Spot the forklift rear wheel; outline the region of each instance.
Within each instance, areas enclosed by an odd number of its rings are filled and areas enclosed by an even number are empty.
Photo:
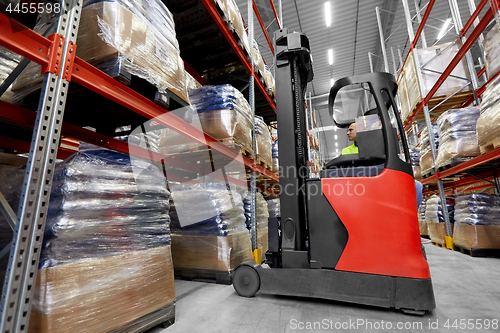
[[[252,267],[243,265],[239,267],[235,270],[233,281],[233,286],[237,293],[241,296],[247,297],[251,297],[255,295],[259,291],[260,287],[260,278],[256,270]]]

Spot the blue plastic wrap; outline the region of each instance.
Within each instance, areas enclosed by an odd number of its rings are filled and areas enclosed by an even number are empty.
[[[245,223],[244,207],[241,196],[236,191],[233,185],[229,187],[221,183],[201,183],[197,184],[183,184],[170,187],[172,195],[172,200],[170,208],[171,229],[172,234],[179,235],[204,236],[225,236],[238,233],[246,230]]]
[[[473,225],[500,225],[499,215],[500,217],[500,197],[492,194],[470,193],[472,194],[462,194],[457,197],[455,208],[455,221],[458,223],[463,223]]]
[[[54,173],[54,177],[46,224],[40,267],[45,268],[82,259],[106,257],[130,251],[141,250],[168,245],[170,244],[169,215],[168,216],[170,194],[167,190],[165,178],[157,167],[145,162],[131,165],[129,156],[88,145],[82,145],[79,152],[57,166]]]
[[[255,209],[256,213],[255,217],[256,223],[256,229],[263,228],[267,228],[268,224],[269,213],[267,203],[262,194],[257,192],[255,196],[256,200],[256,204]],[[246,222],[247,229],[251,229],[251,200],[249,191],[244,191],[242,194],[245,214]]]
[[[426,201],[425,210],[425,217],[426,223],[443,223],[445,222],[440,198],[436,196],[433,196]],[[447,198],[446,200],[450,223],[454,223],[455,199]]]

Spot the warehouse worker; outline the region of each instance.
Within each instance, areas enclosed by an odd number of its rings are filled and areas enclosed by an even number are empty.
[[[354,141],[354,143],[346,148],[342,149],[342,155],[351,154],[355,154],[359,152],[357,143],[356,130],[356,123],[352,123],[349,127],[347,133],[347,134],[349,141]]]
[[[349,141],[353,141],[354,143],[346,148],[342,149],[342,155],[352,154],[356,154],[360,152],[359,151],[357,141],[356,123],[352,123],[349,127],[347,133],[347,134]],[[423,189],[423,187],[422,183],[416,180],[415,179],[415,184],[417,196],[417,207],[419,207],[421,201]]]

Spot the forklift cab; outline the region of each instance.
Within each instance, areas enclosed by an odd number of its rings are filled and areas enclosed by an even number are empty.
[[[339,79],[330,90],[329,103],[329,111],[336,126],[340,128],[346,128],[355,122],[357,130],[357,142],[359,153],[355,154],[340,155],[328,162],[321,173],[321,177],[356,176],[360,174],[374,176],[380,174],[388,162],[392,165],[397,165],[401,168],[407,169],[400,161],[399,153],[402,149],[404,153],[404,163],[409,165],[409,152],[405,136],[401,136],[401,148],[398,139],[398,131],[403,133],[403,127],[395,104],[394,97],[397,90],[397,86],[393,76],[387,73],[377,73],[368,75]],[[349,168],[349,172],[339,172],[338,168]]]

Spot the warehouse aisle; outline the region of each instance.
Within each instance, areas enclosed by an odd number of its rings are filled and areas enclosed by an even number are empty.
[[[433,280],[437,307],[433,312],[422,317],[405,315],[397,311],[323,300],[273,296],[260,294],[253,298],[242,298],[237,295],[232,286],[217,285],[212,283],[192,282],[176,280],[177,305],[176,310],[176,323],[168,329],[154,328],[147,333],[174,332],[256,332],[333,331],[346,332],[350,331],[365,332],[496,332],[500,331],[497,325],[500,318],[500,259],[492,258],[474,258],[455,252],[438,248],[430,244],[425,244]],[[465,325],[468,319],[473,319],[474,328],[456,329],[453,324],[460,325],[460,318]],[[490,330],[479,329],[479,323],[490,326]],[[309,325],[316,323],[316,329],[304,329]],[[450,328],[445,327],[447,320]]]

